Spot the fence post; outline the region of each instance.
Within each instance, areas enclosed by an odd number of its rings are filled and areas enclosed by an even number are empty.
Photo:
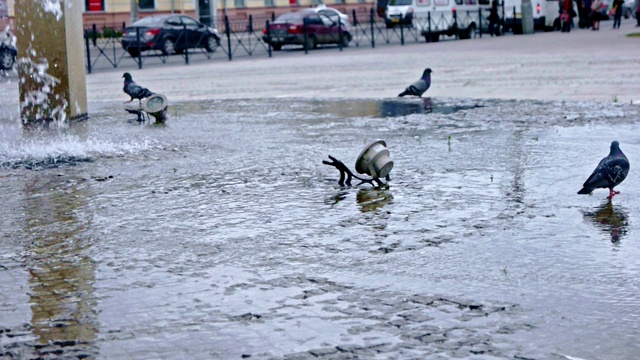
[[[84,32],[85,43],[87,62],[87,70],[90,75],[92,71],[91,59],[90,52],[90,48],[88,32],[86,29]]]
[[[356,14],[356,10],[354,9],[352,9],[353,24],[357,27],[358,25],[358,20]]]
[[[303,18],[303,36],[304,48],[305,54],[308,54],[308,43],[307,24],[307,17]]]
[[[275,21],[275,12],[272,11],[271,14],[271,20],[272,22]]]
[[[429,11],[427,15],[428,23],[428,42],[432,42],[432,37],[431,20],[431,12]]]
[[[339,32],[338,41],[339,50],[342,51],[343,51],[343,39],[342,26],[342,22],[340,18],[338,18],[338,28]]]
[[[516,17],[516,8],[514,5],[513,10],[512,25],[511,29],[512,27],[512,32],[515,27]]]
[[[183,34],[185,43],[185,47],[184,51],[185,55],[185,62],[188,66],[189,62],[189,54],[188,50],[189,44],[188,37],[187,28],[186,24],[183,24]]]
[[[458,23],[457,20],[457,12],[454,8],[453,13],[454,26],[455,32],[455,38],[458,39],[459,39]]]
[[[370,9],[370,22],[371,40],[371,44],[372,48],[375,48],[375,43],[374,24],[374,11],[373,9],[374,8]]]
[[[403,24],[399,24],[400,29],[400,33],[401,45],[404,45],[404,33],[403,28],[404,30],[404,26]]]
[[[95,47],[97,44],[97,27],[95,23],[92,26],[92,38],[93,46]]]
[[[272,52],[271,37],[271,33],[270,24],[269,20],[266,20],[267,39],[268,45],[267,43],[268,52],[268,56],[271,57],[272,57]]]
[[[231,37],[231,33],[229,19],[227,15],[225,15],[225,32],[227,37],[228,51],[228,58],[230,62],[232,59]]]
[[[140,29],[138,26],[136,29],[136,44],[138,52],[137,53],[138,61],[138,65],[139,69],[142,69],[141,51],[140,34]]]
[[[248,44],[248,52],[250,56],[251,56],[253,52],[251,44],[251,40],[253,32],[254,32],[253,27],[253,23],[252,14],[249,14],[249,24],[247,28],[248,36],[248,40],[247,38]]]
[[[482,9],[480,8],[478,9],[479,15],[479,29],[478,33],[480,38],[482,38]],[[488,30],[491,31],[491,29]]]

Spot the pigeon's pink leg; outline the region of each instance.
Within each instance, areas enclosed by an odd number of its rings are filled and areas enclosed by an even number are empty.
[[[621,193],[618,191],[614,191],[611,187],[610,189],[610,193],[608,197],[608,199],[612,199],[615,195]]]

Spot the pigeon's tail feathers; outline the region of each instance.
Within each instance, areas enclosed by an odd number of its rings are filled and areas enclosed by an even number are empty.
[[[402,97],[411,94],[406,90],[404,91],[398,95],[398,97]]]
[[[154,93],[148,89],[145,88],[142,95],[142,98],[146,98],[151,96],[155,94]]]
[[[592,188],[584,187],[579,191],[578,190],[578,194],[587,194],[585,195],[591,194],[593,190]]]

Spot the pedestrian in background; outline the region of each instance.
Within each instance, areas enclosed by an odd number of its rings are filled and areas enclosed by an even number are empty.
[[[598,31],[599,29],[600,22],[603,18],[603,16],[602,12],[604,4],[603,4],[602,0],[594,0],[591,7],[592,29],[594,31]]]
[[[622,8],[624,1],[625,0],[614,0],[612,5],[613,9],[614,16],[613,29],[620,28],[622,13]]]
[[[591,7],[592,3],[591,0],[583,0],[582,2],[582,6],[580,9],[581,15],[582,13],[583,23],[581,27],[587,28],[587,29],[591,27],[592,25],[591,12]]]
[[[564,1],[560,9],[561,32],[570,32],[573,24],[573,18],[577,15],[573,9],[573,0],[564,0]]]
[[[637,23],[636,27],[640,27],[640,0],[635,0],[633,5],[633,9],[632,10],[636,13],[636,17]]]

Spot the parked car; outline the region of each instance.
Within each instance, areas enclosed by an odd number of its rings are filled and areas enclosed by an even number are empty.
[[[389,0],[386,10],[385,24],[387,28],[391,28],[397,25],[412,25],[414,12],[418,4],[424,7],[426,11],[432,11],[433,9],[425,7],[426,2],[413,0]]]
[[[121,42],[122,46],[130,55],[134,57],[138,56],[140,51],[157,50],[161,51],[163,55],[170,55],[174,53],[181,53],[188,48],[203,48],[210,52],[214,52],[220,44],[220,38],[216,29],[205,25],[190,17],[185,15],[158,15],[143,18],[135,22],[130,26],[126,27]],[[138,32],[140,37],[140,44],[137,40]]]
[[[309,49],[315,48],[320,44],[339,44],[342,40],[342,46],[346,47],[352,39],[352,35],[338,22],[323,14],[318,13],[313,9],[304,9],[296,12],[288,13],[279,16],[269,27],[263,30],[263,41],[271,45],[275,51],[280,51],[283,45],[301,45]],[[306,23],[306,43],[305,40],[305,21]]]
[[[12,68],[15,63],[17,54],[17,50],[12,46],[8,43],[0,42],[0,70],[8,70]]]
[[[350,32],[351,32],[351,25],[349,21],[349,16],[343,13],[336,9],[328,7],[324,4],[321,4],[311,9],[317,13],[325,15],[332,19],[332,20],[337,22],[339,19],[342,23],[342,26]]]
[[[627,19],[631,17],[635,18],[636,17],[635,10],[633,7],[634,3],[635,0],[625,0],[622,6],[622,13],[625,19]]]

